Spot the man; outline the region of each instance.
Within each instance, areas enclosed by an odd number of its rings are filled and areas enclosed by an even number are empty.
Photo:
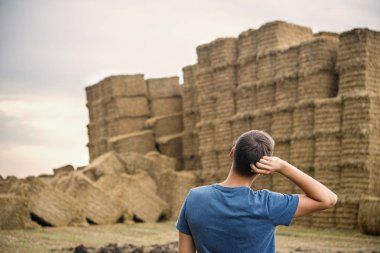
[[[247,252],[270,253],[275,252],[275,226],[280,225],[289,225],[294,217],[299,217],[334,206],[337,201],[337,195],[319,182],[285,161],[277,157],[273,157],[274,141],[268,134],[262,131],[253,130],[243,134],[239,137],[230,153],[233,162],[227,178],[220,183],[191,189],[182,207],[176,226],[179,231],[179,253],[194,253],[197,249],[197,253],[219,253],[226,252],[231,253],[236,252],[243,253]],[[265,190],[253,191],[250,187],[261,174],[267,175],[271,173],[278,173],[286,177],[300,187],[305,194],[283,194]]]

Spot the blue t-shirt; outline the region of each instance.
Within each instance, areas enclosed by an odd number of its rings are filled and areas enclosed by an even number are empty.
[[[236,252],[243,253],[247,252],[251,253],[256,252],[260,253],[275,252],[275,238],[274,240],[275,228],[278,225],[289,225],[293,218],[298,205],[299,199],[298,195],[283,194],[277,193],[267,190],[254,191],[247,187],[224,187],[218,184],[211,185],[192,188],[182,206],[176,225],[177,229],[181,232],[192,236],[198,253],[219,253],[226,252],[231,253]]]

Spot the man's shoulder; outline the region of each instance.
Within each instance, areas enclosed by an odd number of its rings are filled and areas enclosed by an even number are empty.
[[[212,187],[214,186],[210,185],[204,185],[202,186],[195,187],[191,189],[190,188],[190,193],[195,194],[208,192],[212,191]]]

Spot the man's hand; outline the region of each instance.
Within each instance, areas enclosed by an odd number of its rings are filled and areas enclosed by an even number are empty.
[[[256,173],[259,174],[269,174],[273,172],[277,172],[281,173],[282,169],[286,167],[287,163],[287,162],[277,157],[271,156],[273,157],[264,156],[256,163],[256,167],[254,164],[251,164],[251,171]]]

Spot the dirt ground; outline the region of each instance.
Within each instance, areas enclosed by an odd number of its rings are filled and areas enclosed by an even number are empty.
[[[22,253],[26,252],[30,253],[59,252],[73,252],[73,248],[81,244],[87,247],[99,248],[113,242],[119,245],[132,244],[141,246],[142,245],[162,244],[177,241],[177,233],[174,222],[162,222],[158,223],[139,223],[127,225],[123,224],[105,225],[100,225],[84,227],[65,227],[51,228],[53,227],[22,230],[18,230],[0,231],[0,253]],[[276,238],[277,252],[281,253],[300,252],[332,252],[336,253],[349,252],[376,252],[380,253],[380,236],[373,236],[363,235],[355,231],[348,231],[326,230],[309,229],[298,227],[279,227],[276,232],[277,236]]]

